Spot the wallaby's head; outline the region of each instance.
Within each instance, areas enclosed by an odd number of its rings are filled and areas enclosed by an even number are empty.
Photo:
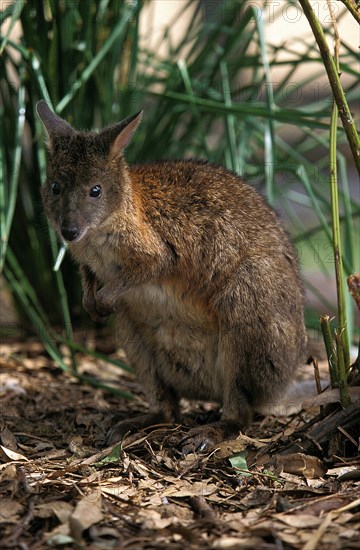
[[[94,230],[116,209],[120,207],[128,180],[127,168],[123,156],[123,152],[141,120],[141,112],[99,132],[78,132],[65,121],[52,112],[45,101],[41,100],[37,105],[37,110],[46,130],[49,155],[46,181],[42,188],[42,197],[46,213],[63,239],[74,242],[84,237],[88,230]]]

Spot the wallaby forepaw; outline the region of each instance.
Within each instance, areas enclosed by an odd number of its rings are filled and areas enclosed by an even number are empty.
[[[100,312],[98,311],[97,306],[95,300],[90,301],[88,300],[83,299],[83,306],[86,311],[89,315],[93,321],[97,322],[102,324],[106,322],[108,318],[108,315],[104,315]]]
[[[108,316],[104,316],[100,314],[96,311],[91,311],[91,312],[87,310],[87,312],[90,316],[93,321],[97,323],[104,324],[105,324],[108,319]]]
[[[106,318],[115,312],[115,305],[113,301],[109,299],[106,295],[101,293],[101,291],[100,290],[97,294],[96,299],[96,309],[98,314],[102,317]]]
[[[210,426],[204,426],[190,430],[188,434],[180,443],[180,448],[183,455],[185,456],[188,454],[195,452],[207,452],[217,444],[223,440],[222,432],[215,428]]]
[[[191,429],[186,437],[180,442],[179,446],[183,455],[185,456],[190,453],[195,452],[207,452],[226,439],[236,438],[239,434],[242,425],[239,421],[226,420],[222,420],[217,422],[203,426]]]

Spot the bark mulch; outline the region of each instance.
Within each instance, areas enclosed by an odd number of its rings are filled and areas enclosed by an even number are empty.
[[[214,404],[184,402],[184,420],[181,426],[152,426],[145,432],[128,437],[121,446],[103,448],[104,436],[110,425],[118,419],[146,411],[147,404],[139,386],[131,375],[98,359],[78,355],[80,372],[97,377],[107,384],[116,384],[135,395],[130,402],[84,384],[56,367],[37,341],[5,343],[0,346],[2,369],[1,399],[0,496],[1,548],[47,548],[132,549],[293,549],[360,549],[360,469],[359,446],[360,405],[358,384],[351,388],[352,405],[344,412],[337,403],[337,392],[331,389],[306,400],[302,408],[293,396],[269,410],[267,416],[258,416],[249,430],[234,441],[226,442],[208,453],[182,456],[176,445],[192,426],[214,419],[219,412]],[[313,366],[308,365],[299,373],[305,385],[313,383]],[[327,365],[320,363],[320,372],[326,379]]]

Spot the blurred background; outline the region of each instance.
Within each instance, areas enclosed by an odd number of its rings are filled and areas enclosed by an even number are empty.
[[[245,178],[262,193],[280,214],[298,249],[306,291],[306,321],[311,337],[319,339],[319,318],[320,314],[336,315],[336,290],[331,236],[329,176],[329,123],[332,104],[331,90],[311,29],[297,1],[282,1],[128,0],[71,0],[20,0],[1,3],[1,95],[0,99],[2,175],[0,186],[1,211],[1,338],[24,338],[36,331],[50,350],[55,350],[57,338],[72,338],[73,328],[85,332],[94,327],[81,305],[81,289],[76,267],[66,253],[59,271],[52,270],[61,247],[43,215],[39,191],[45,174],[46,154],[41,127],[35,113],[36,101],[45,98],[55,111],[78,129],[100,128],[144,108],[143,122],[126,154],[130,163],[169,158],[201,158],[225,165]],[[360,188],[351,154],[339,119],[338,145],[339,194],[345,275],[359,271],[360,231]],[[339,29],[341,81],[355,119],[359,122],[359,27],[341,2],[331,2]],[[328,2],[320,1],[312,4],[333,48],[333,31]],[[347,295],[348,317],[351,339],[355,343],[357,319],[351,297]]]

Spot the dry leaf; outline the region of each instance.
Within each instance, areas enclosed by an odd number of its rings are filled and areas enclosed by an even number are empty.
[[[170,496],[180,498],[191,496],[196,496],[201,495],[205,496],[215,492],[217,488],[215,484],[200,481],[191,483],[187,481],[183,480],[178,480],[173,486],[169,487],[162,492],[162,496]]]
[[[227,440],[221,443],[216,446],[216,456],[219,458],[226,458],[234,454],[239,453],[243,451],[249,447],[262,448],[267,444],[265,442],[255,439],[249,437],[242,434],[235,440]]]
[[[312,515],[304,514],[294,514],[282,515],[280,514],[276,516],[276,520],[282,522],[291,527],[298,528],[311,528],[318,527],[322,521],[321,517],[316,517]]]
[[[83,443],[83,439],[81,436],[77,435],[72,435],[69,442],[69,449],[76,457],[80,458],[84,458],[92,456],[94,452],[94,450],[92,447],[88,446]]]
[[[110,486],[104,486],[102,483],[101,487],[101,491],[105,496],[108,495],[119,499],[123,501],[128,501],[138,493],[135,487],[129,487],[124,485],[122,486],[118,485]]]
[[[76,540],[80,541],[82,536],[83,531],[102,520],[103,516],[101,509],[101,491],[95,491],[88,494],[77,503],[75,510],[71,515],[69,519],[70,533]]]
[[[263,539],[258,537],[240,537],[224,536],[217,539],[211,547],[211,548],[216,549],[229,549],[233,550],[242,548],[249,549],[261,548],[263,545]]]
[[[21,433],[16,451],[23,454],[21,462],[13,461],[6,455],[6,462],[0,466],[0,500],[5,521],[0,517],[5,540],[24,527],[19,543],[28,546],[67,548],[81,546],[92,548],[132,548],[139,550],[150,548],[194,547],[241,549],[268,547],[275,540],[286,547],[301,548],[309,541],[316,542],[316,533],[329,513],[333,516],[318,544],[323,548],[355,548],[360,527],[358,484],[352,480],[343,481],[342,473],[356,474],[360,465],[357,456],[344,456],[341,446],[332,450],[339,469],[331,469],[329,479],[305,477],[314,474],[319,464],[311,458],[298,454],[281,457],[283,471],[281,477],[261,475],[258,449],[269,442],[271,447],[260,450],[262,462],[269,462],[275,448],[281,449],[294,438],[294,432],[315,414],[307,412],[303,417],[280,419],[272,417],[255,420],[249,431],[253,438],[242,435],[236,440],[219,445],[219,452],[180,461],[171,445],[173,430],[152,432],[144,438],[133,440],[127,452],[101,448],[104,432],[114,421],[115,410],[122,418],[143,413],[146,409],[143,398],[126,403],[80,383],[52,368],[52,362],[43,355],[38,362],[27,361],[28,370],[22,367],[22,358],[7,360],[5,368],[12,377],[18,368],[19,383],[25,388],[37,389],[13,396],[7,402],[7,426],[12,433]],[[244,448],[250,463],[259,474],[244,480],[221,455],[239,454],[238,448]],[[219,518],[218,527],[214,529],[203,519],[196,519],[190,503],[199,496],[215,510]],[[138,392],[135,381],[125,376],[122,382],[128,391]],[[69,440],[74,454],[83,455],[88,444],[92,455],[88,458],[70,457]],[[100,378],[105,376],[99,361],[91,362],[94,373]],[[214,406],[200,403],[199,411],[214,411]],[[313,366],[306,366],[308,376],[313,377]],[[192,402],[187,409],[193,412],[198,405]],[[39,366],[47,360],[47,370]],[[107,511],[101,514],[101,501]],[[3,443],[4,448],[12,450],[12,446]],[[114,381],[119,371],[114,367]],[[98,487],[93,499],[91,491]]]
[[[17,479],[17,468],[16,464],[12,463],[7,463],[0,466],[0,482],[8,481],[12,481]]]
[[[310,478],[310,479],[322,477],[327,471],[327,469],[324,465],[321,460],[316,457],[299,453],[284,455],[279,455],[275,456],[275,470],[278,475],[283,472],[298,475],[302,475],[306,478]]]
[[[340,477],[351,472],[358,470],[357,466],[347,466],[345,465],[343,466],[329,469],[327,472],[327,476],[333,476]]]
[[[60,523],[66,523],[69,519],[74,509],[72,505],[65,501],[54,501],[50,502],[42,503],[36,506],[36,510],[35,515],[41,518],[46,518],[56,516]]]
[[[0,446],[0,458],[7,462],[14,461],[28,461],[28,459],[23,455],[19,453],[13,451],[1,445]]]
[[[0,508],[0,521],[3,522],[16,523],[20,520],[20,516],[23,512],[23,505],[13,500],[2,498]]]
[[[164,529],[170,525],[178,522],[177,517],[162,517],[161,513],[157,511],[153,510],[146,510],[146,512],[139,512],[137,520],[141,524],[143,529]]]
[[[10,449],[13,451],[15,451],[17,447],[17,442],[16,438],[12,432],[5,426],[1,431],[0,435],[1,441],[5,448]]]

